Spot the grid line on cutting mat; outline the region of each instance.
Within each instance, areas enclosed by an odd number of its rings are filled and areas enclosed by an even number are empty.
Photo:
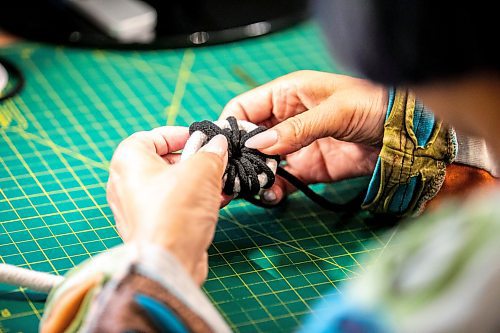
[[[25,42],[16,43],[0,50],[0,54],[17,63],[26,76],[26,87],[20,96],[0,105],[0,261],[61,275],[80,262],[120,243],[105,194],[108,164],[114,149],[119,142],[133,132],[163,125],[168,121],[183,126],[204,119],[216,119],[225,104],[233,97],[251,88],[252,82],[261,84],[294,70],[307,69],[340,72],[328,56],[317,27],[311,22],[264,37],[231,44],[196,49],[137,52],[69,49]],[[290,331],[298,327],[304,315],[311,313],[314,302],[328,295],[341,293],[340,285],[364,269],[359,256],[384,248],[385,242],[365,222],[365,214],[358,214],[343,222],[341,215],[322,210],[298,194],[294,194],[285,207],[266,210],[238,200],[222,210],[213,245],[209,250],[210,272],[204,288],[208,296],[236,332]],[[29,332],[36,328],[44,307],[29,291],[0,286],[0,331],[9,330]],[[365,178],[322,188],[331,198],[340,200],[360,190],[367,183]],[[21,295],[21,301],[14,299],[13,295]]]

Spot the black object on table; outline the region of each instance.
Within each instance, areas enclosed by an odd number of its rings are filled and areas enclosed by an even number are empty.
[[[147,42],[121,41],[112,37],[68,5],[69,0],[4,0],[0,8],[0,28],[18,36],[33,40],[59,44],[67,44],[81,47],[145,49],[174,48],[223,43],[266,34],[293,25],[308,17],[308,0],[183,0],[185,1],[149,0],[143,1],[156,10],[157,20],[153,38]]]

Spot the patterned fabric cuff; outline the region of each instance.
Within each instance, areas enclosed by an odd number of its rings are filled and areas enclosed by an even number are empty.
[[[444,182],[446,166],[454,160],[457,150],[456,136],[452,128],[446,126],[440,121],[435,119],[434,115],[419,102],[412,93],[405,89],[390,89],[389,102],[387,115],[384,127],[384,134],[383,145],[362,207],[375,213],[390,214],[400,216],[415,216],[421,213],[426,202],[434,197]]]
[[[158,247],[150,245],[134,245],[130,244],[116,247],[88,260],[71,270],[62,284],[53,290],[49,296],[40,325],[40,332],[72,332],[159,331],[158,327],[174,332],[230,332],[230,329],[208,299],[190,277],[176,258]]]

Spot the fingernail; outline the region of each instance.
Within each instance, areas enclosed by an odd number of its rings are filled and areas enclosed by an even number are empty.
[[[261,149],[270,147],[278,141],[278,135],[277,131],[273,130],[268,130],[250,138],[245,142],[245,146],[252,149]]]
[[[227,153],[228,145],[227,140],[225,136],[221,134],[219,134],[212,138],[206,145],[202,147],[201,151],[214,153],[222,157]]]
[[[263,200],[269,202],[274,202],[277,198],[276,194],[272,191],[271,190],[267,190],[263,192],[262,197],[263,195]]]

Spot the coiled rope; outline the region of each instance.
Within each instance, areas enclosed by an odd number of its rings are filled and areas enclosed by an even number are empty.
[[[223,180],[224,184],[223,191],[229,195],[235,195],[261,207],[275,207],[264,203],[256,197],[263,189],[271,188],[275,181],[275,174],[283,178],[302,192],[315,203],[328,210],[342,212],[359,210],[364,194],[360,195],[347,203],[341,204],[330,201],[312,190],[306,184],[279,165],[280,157],[276,155],[267,155],[257,150],[245,147],[245,142],[251,137],[266,130],[266,127],[259,127],[251,123],[243,121],[237,121],[234,117],[230,117],[225,121],[212,122],[208,121],[195,122],[190,127],[190,137],[183,151],[182,158],[184,159],[192,155],[217,134],[222,134],[228,139],[228,163]],[[7,264],[0,264],[0,283],[5,283],[17,286],[24,286],[36,291],[46,292],[64,281],[64,277],[26,269]]]
[[[338,212],[355,211],[359,209],[365,194],[361,194],[349,202],[340,204],[329,200],[315,192],[298,178],[279,165],[280,155],[267,155],[257,150],[246,147],[245,143],[249,138],[266,130],[264,126],[258,126],[245,121],[238,121],[233,117],[229,117],[224,121],[211,122],[206,120],[193,123],[189,129],[191,136],[187,143],[183,153],[184,158],[193,154],[216,135],[222,134],[228,139],[228,164],[225,172],[223,192],[228,195],[235,195],[261,207],[275,207],[264,203],[256,196],[263,190],[270,188],[275,183],[275,174],[283,178],[303,193],[311,200],[325,209]]]

